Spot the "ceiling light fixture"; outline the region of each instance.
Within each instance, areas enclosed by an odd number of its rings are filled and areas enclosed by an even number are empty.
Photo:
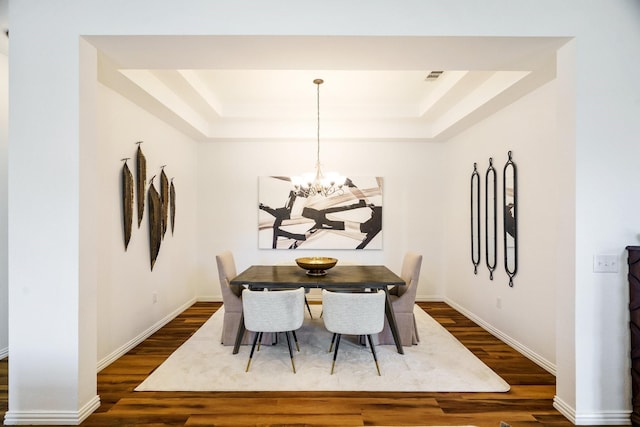
[[[329,196],[337,192],[341,192],[346,178],[334,172],[329,172],[325,175],[321,170],[320,157],[320,110],[319,89],[324,80],[316,78],[313,82],[317,87],[317,156],[315,173],[307,173],[300,176],[295,176],[291,178],[295,193],[299,196],[304,197],[311,197],[316,195]]]

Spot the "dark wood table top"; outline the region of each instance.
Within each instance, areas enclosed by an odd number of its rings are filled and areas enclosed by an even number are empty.
[[[383,288],[397,285],[401,286],[406,284],[403,280],[385,266],[371,265],[336,266],[328,270],[326,276],[308,276],[305,270],[297,266],[253,265],[231,280],[232,285],[248,285],[252,287],[261,287],[296,288],[302,286],[308,288]]]

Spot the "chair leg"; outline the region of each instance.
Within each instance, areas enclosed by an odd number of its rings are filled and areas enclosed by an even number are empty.
[[[366,347],[366,336],[364,335],[359,335],[358,338],[358,342],[361,346]]]
[[[337,339],[335,343],[335,348],[332,365],[331,371],[331,375],[333,375],[335,365],[339,347],[341,336],[341,334],[335,334],[334,333],[334,337],[337,335]]]
[[[245,372],[248,372],[250,367],[255,348],[259,338],[261,337],[261,333],[256,332],[254,338],[250,354],[248,362],[246,367]]]
[[[291,331],[293,336],[296,347],[297,352],[301,351],[300,350],[297,338],[295,331]]]
[[[376,367],[377,371],[379,376],[381,376],[379,365],[376,354],[374,345],[372,340],[372,336],[371,335],[367,335],[367,336],[369,343]]]
[[[313,319],[313,317],[311,311],[310,306],[306,297],[305,295],[305,304],[309,314],[312,319]]]
[[[287,341],[290,357],[293,370],[294,374],[296,373],[296,369],[295,367],[294,360],[293,351],[290,338],[289,335],[289,331],[286,331],[285,333]]]
[[[334,333],[332,337],[332,339],[329,350],[328,351],[329,353],[332,352],[333,346],[335,342],[337,333]]]

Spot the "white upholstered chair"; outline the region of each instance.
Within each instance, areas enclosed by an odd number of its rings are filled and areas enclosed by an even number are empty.
[[[332,347],[335,339],[335,347],[331,371],[333,375],[341,337],[344,334],[350,335],[367,336],[378,374],[380,376],[380,370],[375,351],[372,335],[378,333],[383,329],[385,312],[385,293],[381,291],[373,292],[355,293],[333,292],[325,289],[322,293],[323,309],[323,319],[326,329],[333,333]]]
[[[400,277],[407,283],[403,286],[396,286],[389,291],[391,302],[395,316],[396,322],[403,347],[418,344],[419,337],[413,310],[415,303],[417,289],[422,261],[422,255],[412,252],[407,252],[404,257]],[[385,319],[383,331],[378,336],[378,344],[395,344],[388,322]]]
[[[256,345],[263,333],[273,333],[284,332],[286,336],[293,372],[296,372],[290,335],[302,326],[304,318],[304,300],[305,296],[304,287],[292,290],[264,291],[244,290],[242,300],[244,315],[244,323],[247,330],[256,333],[252,346],[246,369],[248,373]]]

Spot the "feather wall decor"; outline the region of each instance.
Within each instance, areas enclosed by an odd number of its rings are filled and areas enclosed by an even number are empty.
[[[175,224],[175,219],[176,201],[175,189],[173,181],[174,178],[172,176],[170,183],[170,212],[171,232],[173,236]]]
[[[133,193],[134,191],[133,176],[127,164],[127,158],[122,159],[124,163],[121,176],[122,201],[123,217],[123,226],[125,250],[126,252],[131,236],[132,225],[133,217],[133,206],[134,198]]]
[[[151,178],[148,193],[149,226],[150,246],[150,253],[151,271],[152,271],[156,260],[159,253],[162,237],[161,208],[161,203],[160,196],[153,184],[155,175]]]
[[[163,240],[167,229],[168,219],[169,197],[169,185],[167,176],[164,171],[165,164],[161,167],[160,182],[160,191],[161,213],[162,238]]]
[[[159,193],[156,189],[153,182],[157,175],[152,176],[147,189],[146,172],[146,158],[141,149],[142,141],[137,141],[135,179],[126,161],[130,158],[122,159],[124,163],[121,176],[123,229],[126,252],[131,238],[134,212],[134,197],[137,205],[138,228],[140,228],[145,211],[145,203],[147,204],[149,229],[150,265],[152,272],[159,253],[161,244],[165,235],[170,221],[172,236],[175,228],[176,194],[172,178],[170,183],[164,169],[166,165],[161,166]]]
[[[135,143],[138,145],[136,157],[136,180],[137,202],[138,224],[138,228],[140,228],[144,213],[146,182],[146,159],[141,149],[140,144],[144,141],[139,141]]]

